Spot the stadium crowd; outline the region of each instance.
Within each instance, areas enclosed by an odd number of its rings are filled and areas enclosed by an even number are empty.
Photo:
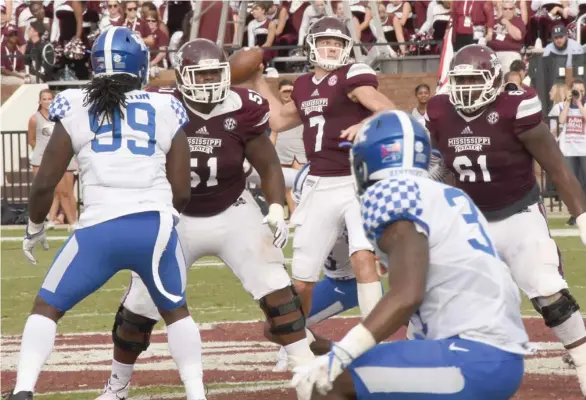
[[[136,31],[150,48],[152,73],[157,76],[159,68],[169,68],[175,65],[173,54],[190,36],[184,32],[190,29],[194,16],[194,1],[94,1],[55,1],[1,0],[0,4],[2,29],[2,81],[8,83],[25,83],[36,77],[41,80],[86,80],[90,75],[88,51],[97,35],[112,26],[126,26]],[[586,0],[520,1],[378,1],[378,9],[372,11],[368,1],[349,0],[356,37],[365,45],[383,37],[389,42],[397,43],[391,52],[392,56],[405,56],[411,54],[440,53],[448,22],[452,20],[454,50],[475,42],[487,45],[497,52],[506,67],[527,50],[539,51],[545,46],[545,53],[584,53],[582,46],[586,41],[586,19],[582,19],[579,27],[579,17],[586,13]],[[326,14],[326,7],[330,6],[337,17],[346,18],[342,1],[311,0],[284,0],[248,2],[244,25],[239,25],[241,1],[233,0],[230,4],[225,44],[239,46],[300,46],[292,50],[271,50],[264,52],[267,65],[276,56],[303,55],[304,37],[312,23]],[[222,2],[208,1],[199,6],[200,14],[197,18],[202,26],[207,14],[216,29]],[[53,43],[56,59],[55,67],[38,55],[46,43]],[[218,33],[206,28],[200,30],[200,35],[215,40]],[[382,32],[378,31],[373,19],[374,12],[380,17]],[[580,45],[576,40],[580,29],[582,33]],[[242,43],[234,42],[234,37],[242,37]],[[244,31],[238,35],[239,26],[244,26]],[[278,65],[282,69],[288,65]]]

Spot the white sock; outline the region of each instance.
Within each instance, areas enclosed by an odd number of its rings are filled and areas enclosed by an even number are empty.
[[[284,346],[288,356],[288,360],[291,367],[295,367],[299,365],[303,365],[309,362],[315,358],[315,355],[311,351],[309,345],[309,340],[305,338],[298,341]]]
[[[382,284],[378,282],[364,283],[358,283],[357,286],[358,301],[362,319],[366,318],[382,297],[383,293]]]
[[[134,364],[124,364],[119,362],[115,360],[112,360],[112,365],[111,376],[109,380],[109,385],[114,389],[120,389],[126,386],[129,382],[134,368]]]
[[[202,357],[201,338],[198,326],[190,316],[173,323],[167,326],[168,344],[171,355],[178,368],[182,380],[184,384],[187,396],[187,400],[205,400],[205,391],[203,383],[203,374]]]
[[[56,323],[52,320],[42,315],[34,314],[28,318],[24,328],[19,357],[16,384],[13,392],[28,391],[34,392],[34,388],[42,368],[50,355],[54,345],[56,334]]]
[[[570,317],[570,318],[560,325],[552,328],[554,333],[565,346],[572,344],[585,337],[586,337],[586,328],[583,320],[579,312],[574,312]]]

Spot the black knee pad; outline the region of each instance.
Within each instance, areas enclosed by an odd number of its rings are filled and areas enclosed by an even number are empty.
[[[271,320],[271,325],[270,332],[274,335],[284,335],[299,332],[304,330],[306,325],[306,319],[301,308],[301,303],[293,287],[289,287],[293,295],[293,299],[285,303],[275,306],[267,305],[266,296],[260,299],[259,304],[268,320],[269,319],[293,313],[298,311],[302,316],[294,321],[275,325]]]
[[[158,321],[133,313],[121,305],[116,314],[114,325],[112,329],[112,337],[114,344],[124,350],[131,351],[139,353],[148,349],[150,341],[151,332]],[[128,341],[119,337],[117,332],[118,326],[130,332],[141,333],[143,336],[143,342]]]
[[[552,304],[545,306],[540,305],[537,298],[531,299],[531,301],[536,311],[542,315],[545,323],[548,327],[552,328],[560,325],[569,319],[572,314],[580,310],[580,308],[574,297],[570,294],[569,290],[565,289],[559,292],[561,297]]]

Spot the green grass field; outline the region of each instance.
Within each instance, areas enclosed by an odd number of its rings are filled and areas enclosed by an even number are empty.
[[[29,264],[22,253],[20,240],[11,241],[24,235],[22,230],[3,230],[1,248],[2,265],[1,284],[1,303],[2,307],[1,326],[2,335],[20,334],[37,292],[56,252],[63,241],[50,241],[50,251],[35,250],[39,262],[36,266]],[[257,305],[241,286],[229,269],[224,266],[218,258],[207,257],[198,261],[189,271],[187,295],[190,308],[195,318],[201,322],[211,322],[262,319],[262,314]],[[111,328],[113,316],[126,289],[130,273],[125,271],[118,274],[99,291],[86,299],[66,315],[59,325],[59,333],[92,331],[96,332],[107,331]],[[581,304],[586,304],[586,270],[583,265],[586,249],[580,242],[579,237],[555,237],[556,241],[561,248],[567,277],[573,293]],[[551,229],[564,229],[565,219],[553,218],[550,223]],[[523,303],[523,314],[534,315],[534,310],[528,302]],[[61,229],[48,232],[50,236],[68,236],[67,231]],[[285,257],[290,260],[292,253],[291,240],[285,250]]]
[[[1,329],[3,342],[18,346],[18,340],[12,340],[6,335],[20,335],[36,294],[58,248],[63,244],[63,240],[50,240],[50,251],[35,250],[39,265],[30,265],[22,253],[21,247],[22,229],[2,229],[1,255],[2,259],[1,284]],[[245,291],[229,269],[217,258],[207,257],[200,260],[189,270],[187,291],[188,303],[195,319],[200,323],[213,322],[258,320],[265,319],[257,305]],[[108,342],[114,314],[126,289],[130,273],[125,271],[118,274],[100,290],[87,298],[65,316],[59,324],[58,333],[103,332]],[[583,264],[586,250],[578,237],[555,237],[562,251],[567,278],[572,288],[572,292],[581,304],[586,304],[586,271]],[[92,378],[83,378],[76,392],[68,392],[51,383],[49,392],[38,393],[37,397],[48,400],[90,400],[95,398],[107,376],[103,369],[92,372]],[[208,385],[213,394],[211,398],[221,400],[231,398],[233,392],[251,391],[249,398],[254,398],[255,383],[266,389],[272,386],[276,389],[286,387],[287,381],[261,379],[257,382],[220,382],[213,379],[217,371],[210,371],[208,377]],[[180,399],[183,388],[176,383],[166,384],[150,384],[148,382],[132,386],[131,395],[133,399],[173,398]],[[111,349],[109,342],[101,348],[95,347],[92,354],[107,360],[104,368],[108,369]],[[550,227],[568,233],[564,218],[552,218]],[[523,315],[537,315],[529,302],[523,301]],[[64,237],[69,235],[65,229],[56,229],[47,233],[52,237]],[[16,368],[3,365],[2,380]],[[285,251],[289,267],[292,250],[290,242]],[[236,368],[230,361],[229,356],[225,356],[228,368]],[[358,310],[352,310],[346,315],[358,315]],[[207,359],[212,356],[211,349],[206,349]],[[149,371],[143,370],[137,376],[145,375]],[[10,351],[18,351],[18,347],[5,353],[10,356]],[[152,351],[157,351],[156,345],[151,345]],[[154,329],[163,329],[162,323]],[[278,399],[291,398],[287,395]],[[77,357],[84,357],[82,352]]]

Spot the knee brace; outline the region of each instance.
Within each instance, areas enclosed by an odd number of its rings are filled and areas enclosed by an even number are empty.
[[[564,289],[559,292],[561,297],[549,305],[543,306],[539,304],[539,298],[530,299],[536,311],[542,315],[546,325],[551,328],[558,326],[568,320],[573,313],[580,310],[580,308],[574,297],[570,293],[568,289]]]
[[[282,316],[293,313],[297,311],[300,313],[301,317],[291,322],[283,323],[277,325],[271,321],[271,325],[270,332],[274,335],[284,335],[304,331],[306,324],[306,320],[301,308],[301,303],[294,288],[290,285],[290,289],[293,295],[293,299],[280,305],[274,306],[267,304],[266,296],[260,299],[259,304],[268,320],[272,320],[273,318]]]
[[[121,305],[116,313],[115,320],[112,330],[112,338],[115,345],[124,350],[131,351],[139,353],[148,349],[150,342],[151,331],[158,321],[133,313]],[[117,331],[118,327],[131,332],[143,334],[143,341],[139,342],[126,340],[119,337]]]

